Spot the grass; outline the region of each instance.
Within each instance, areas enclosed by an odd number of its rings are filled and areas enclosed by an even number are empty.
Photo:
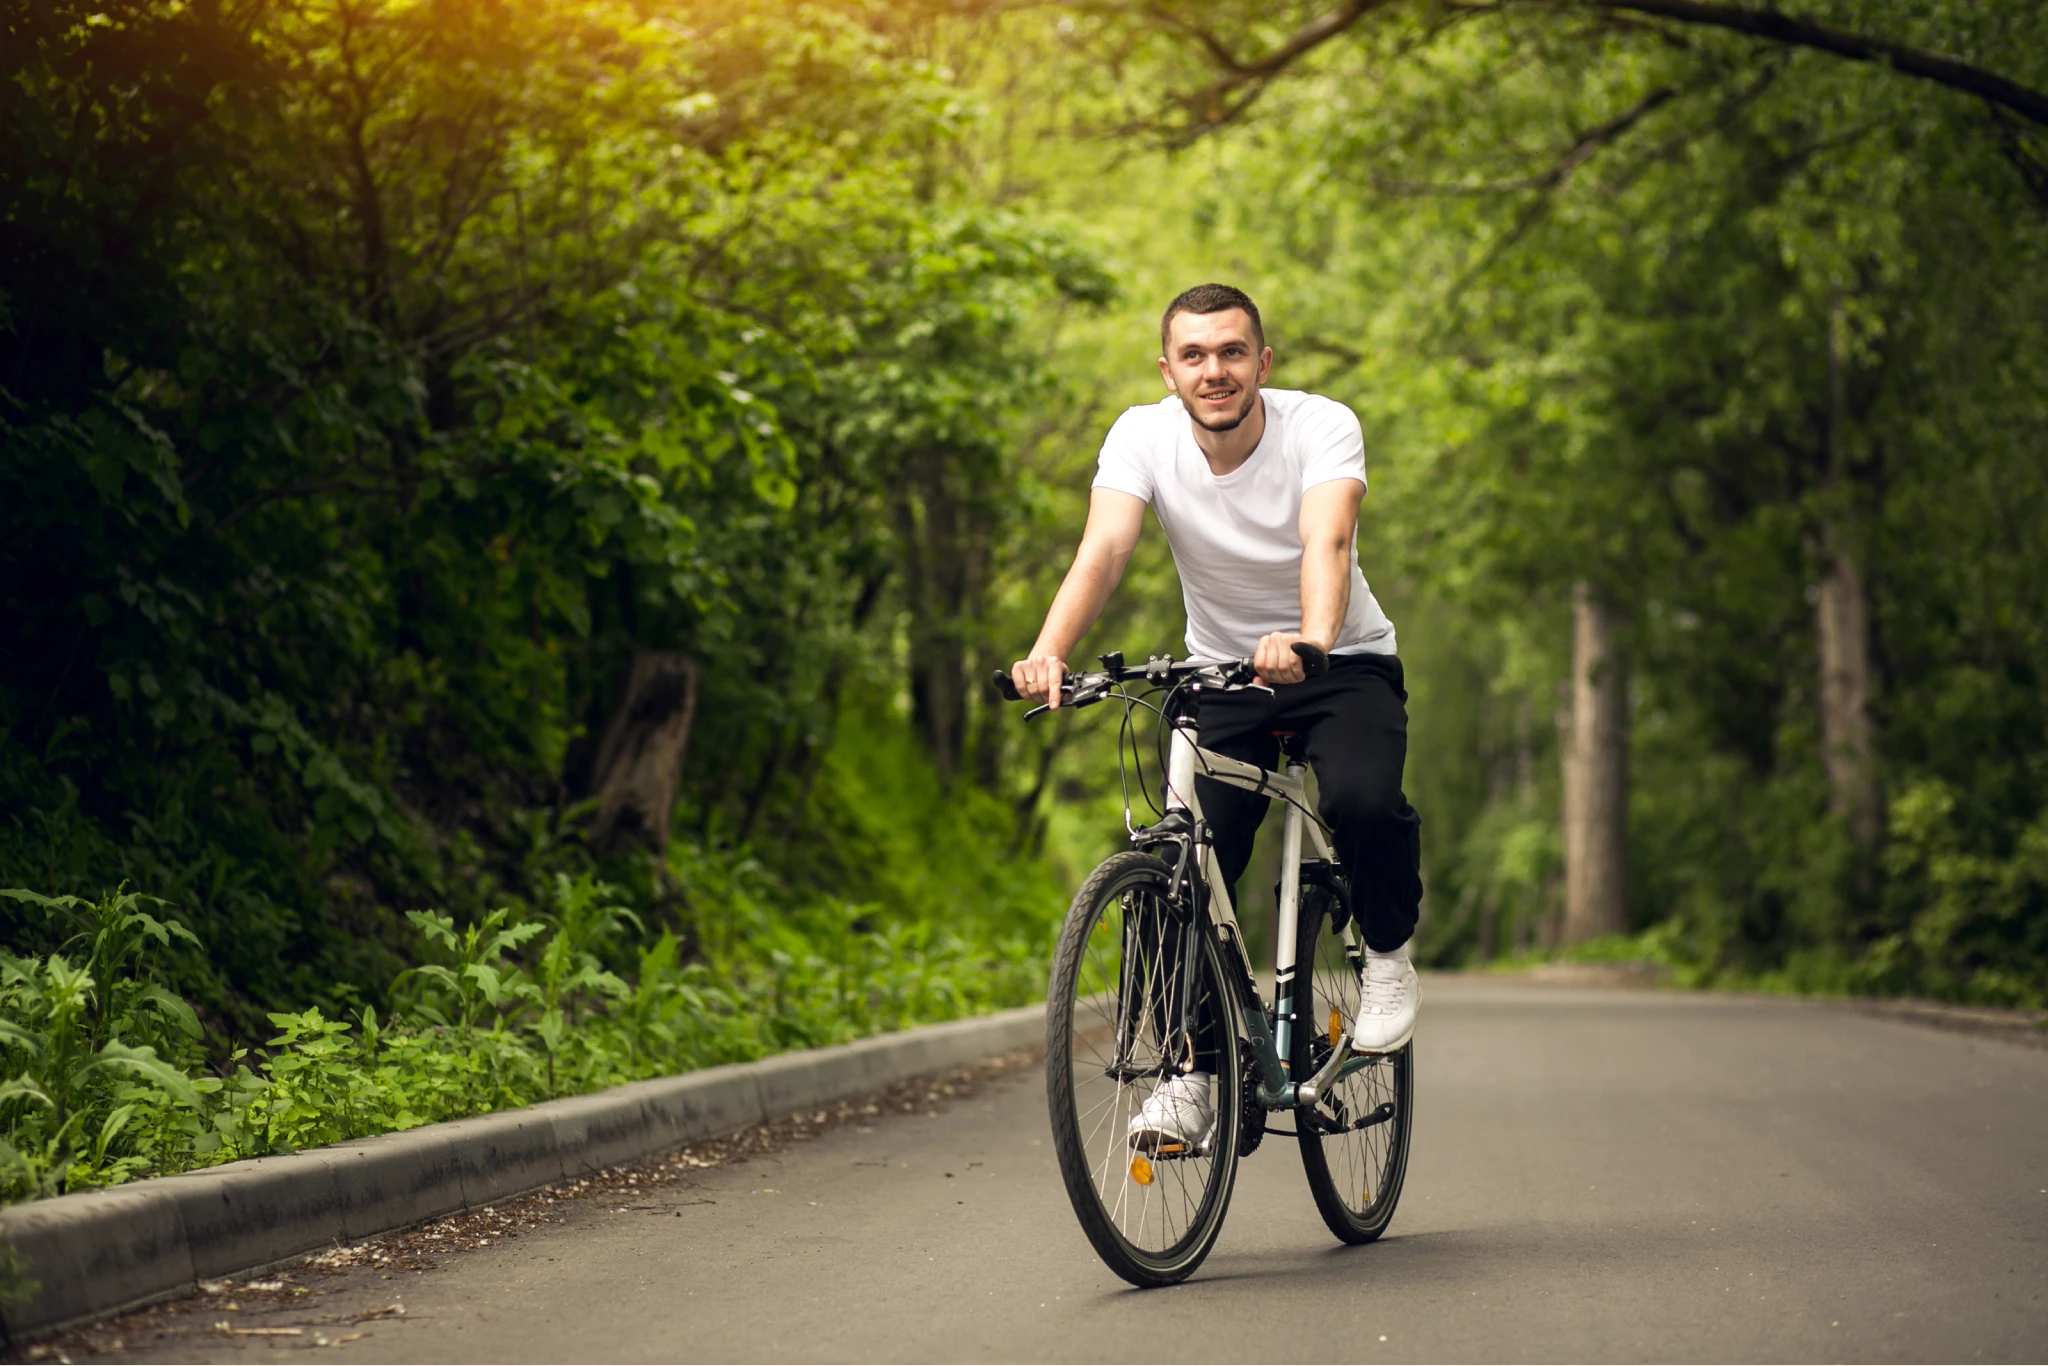
[[[1041,994],[1049,934],[978,929],[982,921],[884,920],[875,907],[823,901],[792,907],[758,865],[681,846],[673,858],[700,900],[715,899],[726,920],[730,944],[712,960],[686,961],[674,933],[649,934],[613,888],[591,876],[556,876],[545,914],[521,919],[498,909],[465,926],[438,912],[412,911],[423,960],[390,985],[388,1017],[367,1006],[342,1020],[313,1009],[269,1014],[276,1033],[260,1048],[212,1054],[196,1013],[168,986],[163,961],[188,932],[160,901],[122,889],[94,901],[0,889],[71,931],[56,953],[32,957],[0,954],[0,1047],[10,1080],[0,1087],[0,1201],[22,1201],[266,1154],[289,1152],[704,1067],[1027,1003]],[[624,954],[633,961],[625,973],[604,966]]]

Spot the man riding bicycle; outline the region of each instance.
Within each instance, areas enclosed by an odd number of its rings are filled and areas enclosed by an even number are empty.
[[[1347,406],[1316,394],[1263,387],[1273,364],[1256,304],[1234,287],[1207,283],[1179,294],[1162,315],[1160,370],[1171,395],[1157,404],[1128,409],[1114,424],[1102,446],[1083,538],[1029,655],[1010,671],[1019,695],[1057,708],[1068,656],[1093,624],[1119,581],[1151,504],[1167,536],[1184,591],[1189,656],[1207,661],[1252,657],[1261,687],[1210,695],[1200,710],[1201,745],[1268,769],[1276,766],[1281,734],[1299,734],[1319,785],[1318,808],[1349,881],[1366,949],[1352,1048],[1362,1053],[1398,1053],[1414,1034],[1420,991],[1408,948],[1421,903],[1419,818],[1401,791],[1406,743],[1405,689],[1392,626],[1364,580],[1355,556],[1357,513],[1367,486],[1361,426]],[[1196,1143],[1211,1125],[1209,1077],[1194,1072],[1164,1081],[1130,1123],[1133,1144]],[[1268,803],[1266,796],[1204,778],[1197,783],[1223,877],[1236,893]],[[1312,644],[1331,658],[1327,672],[1308,680],[1295,643]]]

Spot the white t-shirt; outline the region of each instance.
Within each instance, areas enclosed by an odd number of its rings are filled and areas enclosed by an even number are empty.
[[[1299,391],[1264,389],[1266,427],[1259,445],[1243,465],[1226,476],[1214,476],[1192,435],[1192,423],[1177,397],[1127,410],[1112,427],[1102,447],[1094,487],[1122,491],[1150,502],[1167,536],[1183,588],[1187,620],[1186,647],[1192,659],[1248,658],[1266,633],[1300,630],[1301,506],[1306,489],[1336,479],[1366,480],[1361,426],[1350,408],[1333,400]],[[1370,591],[1357,564],[1354,539],[1349,605],[1334,653],[1396,653],[1395,629]]]

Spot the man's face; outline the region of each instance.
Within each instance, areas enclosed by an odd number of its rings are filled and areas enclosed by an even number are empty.
[[[1210,314],[1178,313],[1169,324],[1169,352],[1159,360],[1163,377],[1196,423],[1213,432],[1232,431],[1247,419],[1257,402],[1259,389],[1270,371],[1272,352],[1259,346],[1248,315],[1239,308]]]

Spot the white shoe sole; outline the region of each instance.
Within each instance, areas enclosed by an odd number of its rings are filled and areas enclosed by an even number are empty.
[[[1178,1136],[1155,1130],[1147,1130],[1131,1134],[1129,1138],[1129,1145],[1132,1151],[1151,1157],[1167,1158],[1184,1156],[1195,1150],[1197,1146]]]
[[[1191,1140],[1179,1134],[1156,1128],[1139,1129],[1128,1134],[1128,1144],[1132,1151],[1155,1157],[1170,1158],[1198,1155],[1204,1152],[1216,1128],[1213,1117],[1201,1137]]]
[[[1397,1053],[1406,1048],[1412,1040],[1415,1028],[1412,1024],[1398,1039],[1387,1044],[1368,1046],[1362,1045],[1354,1038],[1351,1042],[1351,1051],[1355,1054],[1370,1056],[1385,1056]]]

